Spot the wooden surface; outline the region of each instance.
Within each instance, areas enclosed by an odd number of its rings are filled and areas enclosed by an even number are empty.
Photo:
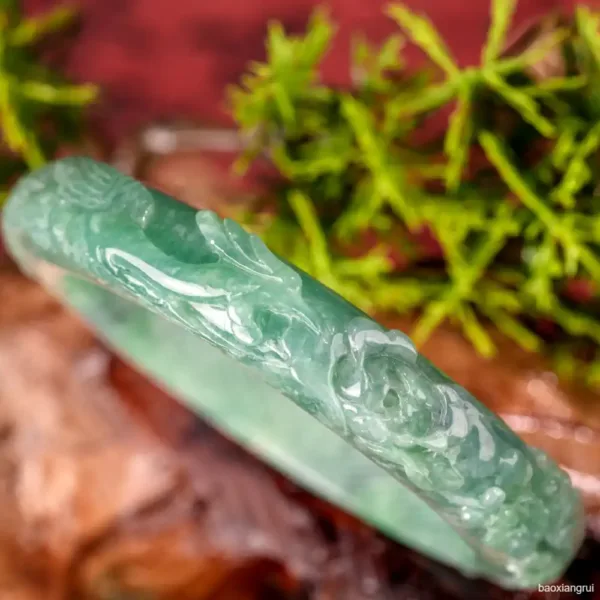
[[[0,272],[0,550],[0,599],[5,600],[250,600],[409,600],[547,598],[537,593],[514,595],[482,582],[468,580],[381,537],[352,518],[296,488],[225,439],[99,345],[76,318],[63,312],[42,290],[5,266]],[[564,581],[599,584],[600,545],[590,537]],[[461,369],[477,381],[467,366],[471,359],[450,331],[438,347],[462,353]],[[526,372],[489,368],[483,375],[517,379]],[[556,440],[550,451],[559,455],[565,441]],[[598,460],[587,451],[584,469]],[[514,411],[509,400],[504,397],[502,406]]]
[[[351,518],[300,491],[200,421],[126,365],[103,350],[77,319],[65,313],[40,288],[9,270],[0,272],[0,485],[0,599],[5,600],[144,600],[390,600],[394,598],[455,598],[452,588],[476,585],[437,565],[419,566],[419,557],[383,539]],[[510,598],[502,591],[481,584],[491,598]]]
[[[211,429],[100,346],[82,324],[21,275],[5,259],[0,265],[0,599],[5,600],[146,600],[409,600],[543,598],[525,593],[517,596],[481,582],[468,580],[381,537],[348,516],[300,491]],[[543,362],[504,343],[497,359],[483,362],[457,332],[443,327],[423,350],[435,362],[508,420],[526,439],[547,450],[567,468],[585,495],[590,536],[565,581],[600,584],[598,532],[600,460],[598,395],[558,382]],[[148,160],[138,176],[199,206],[238,194],[220,174],[223,167],[202,153],[188,151]],[[408,322],[387,323],[408,329]]]
[[[286,498],[266,469],[192,416],[121,363],[115,362],[76,319],[63,312],[36,286],[11,273],[0,273],[0,299],[4,308],[0,330],[0,597],[4,600],[19,600],[132,597],[152,593],[154,598],[184,600],[258,598],[271,582],[294,588],[307,579],[327,583],[321,575],[330,555],[307,509]]]

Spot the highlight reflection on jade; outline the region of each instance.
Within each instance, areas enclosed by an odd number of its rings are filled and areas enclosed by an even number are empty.
[[[223,221],[210,211],[196,211],[104,165],[85,158],[71,158],[55,163],[23,179],[15,188],[4,212],[4,235],[11,252],[28,272],[44,282],[47,264],[56,266],[64,273],[92,281],[115,293],[115,302],[124,297],[214,345],[241,364],[257,369],[266,381],[427,502],[478,553],[478,564],[473,571],[512,587],[526,587],[553,580],[565,569],[581,541],[583,526],[581,503],[568,478],[544,453],[526,446],[502,421],[420,355],[409,338],[401,332],[387,330],[323,286],[274,256],[261,241],[231,220]],[[406,529],[410,523],[397,524]]]

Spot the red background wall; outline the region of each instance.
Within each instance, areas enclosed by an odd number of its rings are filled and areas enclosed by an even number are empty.
[[[199,117],[211,122],[227,120],[222,100],[224,87],[238,78],[249,59],[264,57],[263,44],[268,19],[279,19],[291,30],[300,32],[313,7],[322,3],[317,0],[79,0],[83,14],[83,24],[79,41],[65,59],[69,70],[78,80],[88,80],[100,83],[105,91],[101,112],[107,120],[110,133],[121,134],[152,118],[176,116]],[[406,0],[406,4],[429,15],[439,29],[461,63],[476,62],[488,23],[489,0]],[[395,29],[382,12],[388,0],[329,0],[328,4],[340,29],[325,68],[325,78],[336,83],[347,81],[349,45],[351,33],[361,29],[374,42]],[[555,8],[571,9],[577,0],[520,0],[515,25],[519,27],[535,16]],[[25,0],[26,7],[33,11],[53,6],[57,0]],[[411,58],[418,60],[414,51]]]

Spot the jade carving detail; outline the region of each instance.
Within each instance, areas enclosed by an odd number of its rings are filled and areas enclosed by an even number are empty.
[[[420,355],[409,338],[401,332],[385,329],[341,298],[272,254],[257,237],[248,234],[235,222],[218,218],[213,212],[194,210],[104,165],[85,158],[71,158],[55,163],[22,180],[16,187],[4,212],[4,232],[10,249],[27,271],[40,278],[40,265],[48,263],[94,281],[199,335],[239,361],[260,370],[267,381],[409,488],[421,496],[479,552],[485,574],[514,588],[550,581],[559,575],[575,552],[582,537],[582,507],[566,475],[543,453],[526,446],[492,413]]]

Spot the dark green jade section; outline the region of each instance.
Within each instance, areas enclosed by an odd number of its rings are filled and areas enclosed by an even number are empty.
[[[4,211],[4,234],[8,247],[24,269],[82,314],[111,345],[204,417],[301,484],[380,528],[387,534],[469,574],[485,576],[508,587],[521,588],[555,580],[568,565],[583,538],[582,505],[567,476],[544,453],[526,446],[492,413],[420,355],[409,338],[399,331],[385,329],[323,286],[274,256],[257,237],[207,211],[196,211],[104,165],[85,158],[71,158],[53,164],[19,181]]]

